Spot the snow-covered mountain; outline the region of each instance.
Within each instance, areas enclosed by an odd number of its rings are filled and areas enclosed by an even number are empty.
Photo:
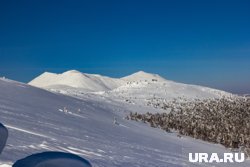
[[[111,90],[120,86],[125,82],[122,80],[108,77],[95,74],[90,74],[82,73],[78,71],[74,70],[72,70],[62,73],[63,74],[58,74],[46,72],[36,78],[30,82],[29,83],[29,84],[37,87],[49,89],[50,88],[55,88],[70,87],[80,89],[87,91],[102,91]]]
[[[146,112],[154,110],[143,106],[131,105],[107,98],[103,97],[98,94],[83,94],[80,99],[51,92],[25,84],[5,79],[0,79],[0,122],[4,124],[9,130],[9,136],[6,147],[0,157],[0,167],[9,167],[17,160],[32,154],[47,151],[62,151],[76,154],[87,159],[92,163],[93,167],[151,167],[180,167],[184,166],[193,167],[203,166],[210,167],[245,167],[250,166],[249,161],[242,163],[225,163],[207,164],[192,163],[188,162],[188,152],[202,152],[210,153],[214,152],[220,155],[228,151],[221,145],[209,143],[187,137],[180,138],[174,133],[167,133],[163,130],[152,128],[146,124],[122,119],[130,112]],[[112,123],[115,117],[118,124]]]
[[[121,78],[122,80],[134,82],[132,81],[149,81],[147,82],[154,81],[158,81],[162,82],[167,80],[163,78],[157,74],[155,74],[147,73],[143,71],[138,71],[140,72],[137,72],[128,76]]]
[[[51,90],[57,92],[75,96],[81,96],[81,94],[86,94],[86,92],[101,94],[104,96],[119,100],[127,100],[139,103],[144,103],[153,98],[168,100],[179,99],[179,98],[186,99],[190,100],[198,98],[198,99],[205,98],[220,98],[224,96],[232,96],[232,94],[222,91],[202,86],[179,83],[173,81],[167,80],[160,76],[156,74],[147,73],[142,71],[137,72],[131,75],[121,78],[112,78],[104,76],[93,74],[87,74],[72,70],[73,71],[68,71],[61,74],[45,73],[36,78],[29,83],[30,85]]]

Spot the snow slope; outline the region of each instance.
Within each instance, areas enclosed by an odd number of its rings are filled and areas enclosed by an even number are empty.
[[[228,151],[222,146],[204,142],[186,137],[178,138],[175,133],[167,133],[159,129],[152,128],[145,124],[126,120],[122,118],[131,111],[145,110],[144,108],[133,105],[128,105],[102,97],[97,94],[86,95],[82,95],[80,99],[54,93],[25,84],[5,79],[0,79],[0,122],[4,124],[9,130],[9,136],[6,147],[0,157],[0,167],[9,166],[17,160],[32,154],[47,151],[62,151],[76,154],[87,159],[92,163],[93,167],[185,167],[201,166],[210,167],[246,167],[250,165],[249,161],[238,164],[230,163],[226,164],[222,163],[216,164],[192,164],[188,162],[188,152],[215,152],[221,154]],[[113,118],[116,117],[119,125],[113,125]]]
[[[121,86],[117,88],[103,93],[104,96],[127,101],[134,104],[134,103],[138,104],[145,105],[148,103],[146,102],[158,100],[160,102],[168,101],[169,102],[177,100],[178,101],[184,101],[189,100],[187,101],[198,99],[208,99],[213,98],[230,97],[235,95],[222,91],[205,87],[195,85],[191,85],[173,82],[174,81],[154,82],[140,81],[138,82],[130,82],[125,85]]]

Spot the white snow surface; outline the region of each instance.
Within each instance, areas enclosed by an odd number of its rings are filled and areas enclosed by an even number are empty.
[[[61,86],[66,86],[81,89],[88,91],[101,91],[110,90],[118,87],[125,83],[124,82],[123,80],[108,77],[95,74],[86,74],[75,70],[71,70],[61,74],[57,74],[46,72],[36,78],[29,83],[29,84],[37,87],[46,88],[51,88]]]
[[[167,133],[162,130],[153,128],[146,124],[122,119],[130,112],[143,112],[152,111],[157,112],[157,109],[136,105],[130,105],[124,102],[117,100],[111,93],[109,97],[102,93],[89,93],[73,94],[77,92],[71,92],[70,96],[51,92],[25,84],[5,79],[0,79],[0,122],[4,124],[9,130],[9,136],[6,147],[0,157],[0,167],[6,167],[10,166],[17,160],[32,154],[47,151],[62,151],[76,154],[87,159],[92,163],[93,167],[193,167],[197,166],[212,167],[246,167],[250,166],[249,160],[242,163],[226,163],[210,164],[188,163],[188,152],[203,152],[210,153],[214,152],[220,154],[230,151],[220,145],[205,142],[187,137],[180,138],[174,133]],[[115,117],[119,125],[112,124]],[[137,88],[142,86],[133,86]]]
[[[118,99],[130,99],[140,103],[143,101],[153,98],[159,98],[168,100],[172,100],[178,98],[192,99],[211,98],[220,98],[224,96],[233,96],[232,94],[223,91],[201,86],[178,83],[173,81],[167,80],[157,74],[153,74],[140,71],[128,76],[121,78],[112,78],[104,76],[93,74],[86,74],[75,70],[71,70],[60,74],[55,74],[46,72],[36,78],[29,83],[30,85],[54,91],[65,94],[80,94],[88,92],[98,94],[102,94],[109,97],[115,97]]]
[[[147,73],[143,71],[139,71],[135,73],[125,77],[121,78],[122,80],[129,81],[153,81],[151,80],[155,81],[153,80],[158,81],[165,81],[167,80],[163,78],[157,74],[155,74]]]

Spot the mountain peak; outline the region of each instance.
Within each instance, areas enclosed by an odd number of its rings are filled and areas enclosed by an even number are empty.
[[[132,74],[133,76],[133,74],[140,75],[151,74],[144,71],[140,70],[141,71],[138,71]]]
[[[67,71],[61,74],[83,74],[79,71],[75,70],[70,70],[68,71]]]
[[[30,85],[42,88],[50,89],[57,88],[58,86],[67,88],[71,87],[72,88],[82,89],[83,90],[96,92],[94,91],[104,91],[113,89],[118,87],[122,85],[125,81],[94,74],[90,74],[82,73],[76,70],[70,70],[60,74],[49,73],[45,73],[41,75],[29,82]]]
[[[122,78],[123,80],[130,81],[141,81],[145,80],[150,81],[156,80],[154,81],[166,81],[165,79],[157,74],[148,73],[143,71],[140,71],[136,72],[128,76]]]

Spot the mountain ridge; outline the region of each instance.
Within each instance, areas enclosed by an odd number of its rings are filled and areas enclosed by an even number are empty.
[[[150,98],[153,95],[157,95],[161,98],[171,99],[179,97],[192,98],[219,98],[223,96],[231,96],[232,94],[224,91],[202,86],[198,85],[185,84],[172,81],[166,79],[157,74],[153,74],[142,71],[139,71],[130,75],[120,78],[112,78],[107,76],[103,76],[98,74],[89,74],[80,72],[76,70],[71,70],[58,74],[47,72],[42,74],[27,84],[41,88],[59,91],[60,92],[62,91],[67,94],[72,94],[72,89],[75,95],[78,90],[82,92],[108,92],[114,96],[121,95],[119,96],[129,95],[129,99],[131,96],[134,98],[144,95],[142,96],[146,99]]]

